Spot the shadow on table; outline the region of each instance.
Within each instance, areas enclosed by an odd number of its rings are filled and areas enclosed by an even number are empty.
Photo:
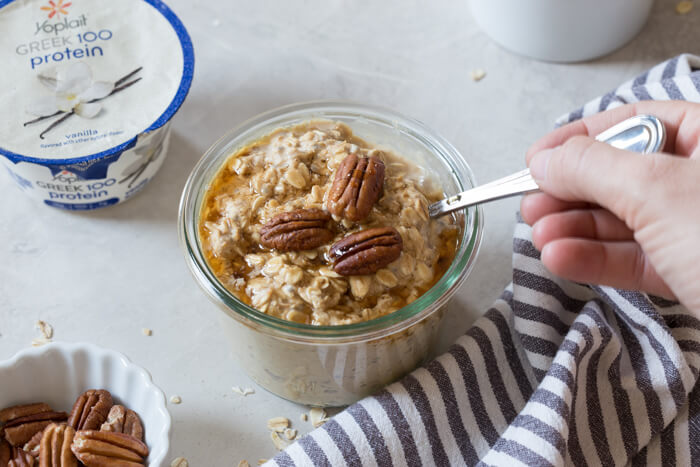
[[[222,453],[230,453],[236,460],[230,464],[235,466],[241,453],[231,452],[232,448],[239,447],[245,444],[245,439],[253,434],[249,431],[236,430],[236,423],[218,423],[205,417],[198,417],[193,414],[189,417],[177,417],[173,424],[168,463],[163,465],[170,465],[169,461],[179,456],[187,457],[191,465],[205,465],[210,459],[195,459],[192,453],[183,452],[179,446],[191,446],[199,444],[192,440],[205,440],[206,450],[212,453],[212,458],[223,457]],[[197,451],[205,452],[199,445]],[[253,466],[255,460],[251,460]]]

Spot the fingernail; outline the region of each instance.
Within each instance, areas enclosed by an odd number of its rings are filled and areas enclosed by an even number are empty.
[[[535,154],[532,158],[530,162],[530,172],[535,181],[543,181],[546,179],[547,167],[549,161],[552,153],[554,149],[545,149]]]

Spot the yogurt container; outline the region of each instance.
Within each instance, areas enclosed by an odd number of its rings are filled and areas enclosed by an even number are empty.
[[[151,180],[162,164],[167,152],[170,131],[169,122],[186,97],[193,77],[194,55],[191,40],[182,23],[168,7],[159,0],[0,0],[0,62],[3,68],[0,77],[0,159],[10,175],[24,191],[49,206],[72,210],[89,210],[116,204],[132,197]]]

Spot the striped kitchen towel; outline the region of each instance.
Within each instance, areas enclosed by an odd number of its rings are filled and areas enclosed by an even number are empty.
[[[279,454],[269,464],[284,467],[314,465],[344,466],[465,465],[552,466],[575,465],[700,465],[700,385],[696,386],[700,368],[700,321],[681,305],[638,293],[605,287],[580,285],[552,276],[543,266],[532,243],[530,228],[519,219],[514,231],[513,281],[497,302],[445,354],[377,394],[356,403]],[[700,57],[682,55],[659,65],[559,120],[559,125],[626,103],[652,99],[679,99],[700,102]]]

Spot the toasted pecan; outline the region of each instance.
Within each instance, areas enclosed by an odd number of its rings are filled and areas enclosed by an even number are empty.
[[[44,411],[37,413],[33,413],[9,420],[3,427],[4,435],[5,439],[14,447],[23,447],[26,443],[30,441],[35,434],[41,431],[48,425],[53,422],[61,422],[66,420],[67,416],[65,412]],[[29,413],[25,410],[15,411],[16,414],[25,413]]]
[[[89,430],[80,430],[75,435],[71,448],[76,457],[87,467],[133,467],[142,466],[149,453],[148,447],[141,441],[128,434],[103,431]]]
[[[107,417],[107,420],[101,426],[100,431],[107,431],[128,434],[142,441],[144,440],[144,433],[143,426],[137,413],[121,405],[114,405],[111,409]]]
[[[76,431],[70,426],[66,424],[51,424],[45,428],[43,436],[41,441],[39,458],[40,462],[40,467],[77,467],[77,460],[70,448]]]
[[[282,213],[274,217],[261,228],[261,244],[266,247],[284,251],[307,250],[316,248],[332,240],[333,234],[328,225],[331,218],[330,214],[320,209],[303,209]]]
[[[348,155],[341,163],[337,170],[326,201],[326,207],[331,213],[339,217],[343,217],[351,221],[361,221],[368,217],[374,205],[382,194],[385,172],[385,164],[375,155],[368,158],[360,157],[353,153]]]
[[[68,424],[77,430],[87,430],[98,429],[106,419],[109,412],[113,404],[112,396],[107,390],[88,390],[81,395],[76,401],[73,407],[68,420]]]
[[[345,276],[371,274],[384,267],[399,258],[403,247],[402,237],[393,227],[380,227],[365,230],[349,235],[337,242],[331,247],[329,255],[334,262],[333,270],[337,273]]]

